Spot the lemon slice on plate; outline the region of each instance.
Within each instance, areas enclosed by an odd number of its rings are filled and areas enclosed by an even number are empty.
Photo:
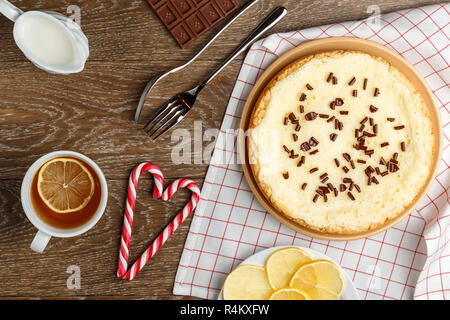
[[[299,248],[293,247],[286,248],[280,249],[270,255],[266,262],[265,267],[267,274],[267,278],[271,287],[275,290],[282,288],[288,287],[293,274],[304,264],[312,261],[313,259],[307,252]]]
[[[282,288],[273,292],[269,298],[268,300],[310,300],[308,294],[301,290],[297,288],[289,287],[285,288]]]
[[[265,270],[263,267],[255,265],[242,265],[238,267],[228,275],[224,283],[222,295],[224,300],[262,300],[267,299],[272,292],[273,291],[267,280]]]
[[[78,160],[70,158],[56,158],[49,161],[42,166],[38,174],[37,185],[38,193],[43,202],[54,212],[63,214],[78,211],[84,208],[92,198],[95,187],[93,177],[87,168]]]
[[[328,260],[316,260],[305,264],[298,269],[292,277],[289,286],[298,288],[303,291],[314,300],[337,300],[341,298],[345,288],[345,281],[344,276],[340,268],[334,263]]]

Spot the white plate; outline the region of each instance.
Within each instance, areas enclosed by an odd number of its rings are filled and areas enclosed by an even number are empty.
[[[344,275],[345,281],[345,290],[341,298],[343,300],[359,300],[360,298],[356,288],[348,274],[341,268],[337,262],[325,255],[312,249],[298,246],[290,245],[292,246],[286,245],[288,246],[281,246],[269,248],[261,251],[249,257],[242,262],[239,266],[248,264],[255,265],[264,266],[266,261],[271,254],[279,249],[293,247],[299,248],[305,251],[311,255],[315,259],[322,259],[331,261],[335,263],[341,270]],[[218,299],[222,301],[222,290],[220,291]]]

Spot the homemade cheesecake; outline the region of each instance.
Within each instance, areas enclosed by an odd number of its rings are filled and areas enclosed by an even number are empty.
[[[340,50],[311,55],[298,60],[285,68],[273,78],[263,91],[254,107],[250,120],[247,144],[250,164],[257,184],[265,196],[277,210],[287,217],[304,226],[324,232],[348,234],[363,232],[377,227],[400,214],[415,198],[423,188],[431,169],[434,140],[431,118],[423,99],[412,83],[398,70],[382,59],[362,52]]]

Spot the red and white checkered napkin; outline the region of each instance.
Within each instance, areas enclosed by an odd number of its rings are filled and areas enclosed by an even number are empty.
[[[391,13],[357,22],[346,22],[282,34],[275,34],[254,44],[245,59],[228,105],[204,184],[199,203],[193,219],[175,280],[173,293],[213,299],[217,297],[226,276],[236,265],[255,252],[274,246],[291,244],[308,247],[324,253],[340,263],[353,280],[362,299],[450,299],[450,208],[448,192],[450,184],[450,156],[449,139],[450,135],[449,90],[450,77],[449,18],[450,4],[441,4]],[[365,239],[345,242],[324,241],[307,237],[288,228],[269,215],[254,197],[244,177],[237,152],[236,133],[245,101],[257,78],[279,55],[308,40],[331,37],[332,36],[348,36],[364,38],[378,42],[397,52],[414,65],[431,87],[441,111],[444,134],[443,158],[435,180],[426,197],[408,217],[387,231]]]

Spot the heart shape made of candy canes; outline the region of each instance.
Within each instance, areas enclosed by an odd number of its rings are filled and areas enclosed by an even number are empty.
[[[198,203],[200,195],[200,190],[196,183],[191,180],[182,178],[172,182],[163,192],[164,181],[162,171],[155,165],[148,162],[144,162],[135,167],[130,176],[125,211],[119,255],[118,268],[117,276],[122,279],[133,280],[137,274],[153,256],[170,236],[189,215],[194,210]],[[154,180],[153,193],[153,198],[160,198],[164,201],[169,200],[179,189],[186,188],[192,191],[192,195],[189,201],[185,206],[165,228],[162,233],[157,236],[152,243],[136,261],[129,270],[127,270],[131,235],[136,196],[137,186],[140,175],[146,171],[150,172],[153,176]]]

